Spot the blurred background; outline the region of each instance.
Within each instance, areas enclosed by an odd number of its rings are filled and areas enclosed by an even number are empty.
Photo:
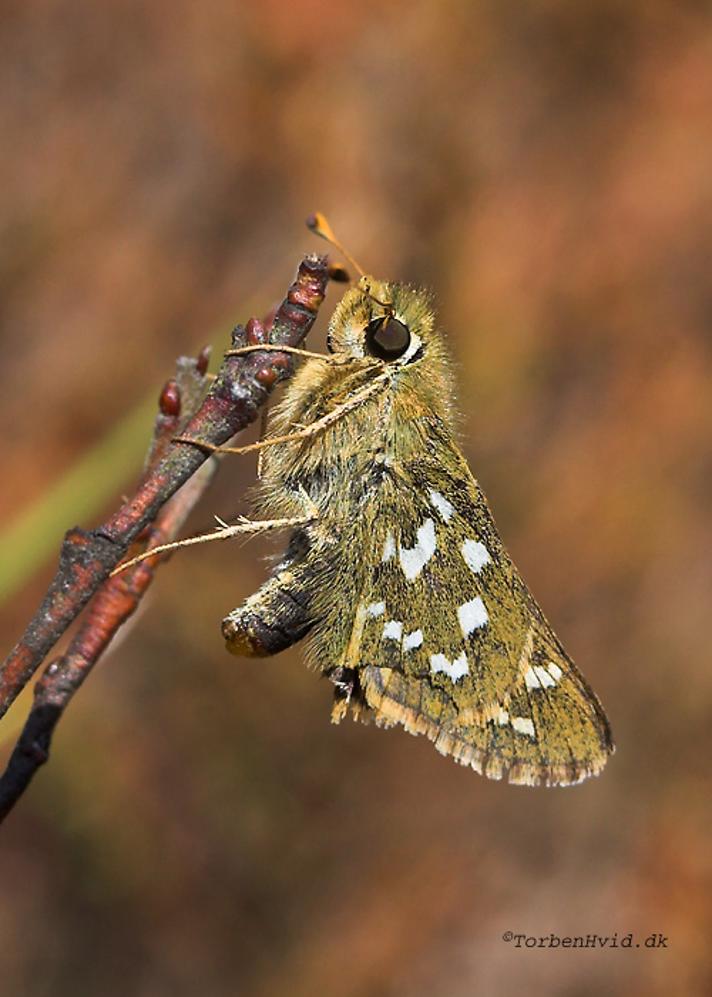
[[[324,248],[302,226],[309,211],[323,209],[352,251],[375,275],[431,285],[457,362],[464,447],[517,564],[610,714],[619,749],[601,778],[569,790],[530,790],[489,782],[439,756],[425,739],[329,720],[331,688],[304,667],[299,648],[266,662],[236,660],[224,652],[218,623],[266,577],[264,540],[186,550],[163,569],[141,613],[83,688],[58,730],[52,758],[0,832],[0,969],[3,997],[76,994],[409,997],[508,994],[700,995],[711,992],[710,659],[712,352],[712,10],[693,0],[480,0],[320,2],[4,0],[0,36],[0,310],[2,314],[1,413],[5,487],[0,490],[3,648],[15,642],[51,576],[64,529],[99,524],[133,485],[143,457],[158,394],[178,354],[225,346],[232,323],[266,311],[283,296],[303,252]],[[505,930],[532,935],[663,933],[667,950],[519,950],[501,940]],[[227,462],[185,532],[211,528],[212,516],[242,513],[255,462],[249,456]],[[28,704],[27,696],[0,724],[0,749],[6,757]],[[310,345],[319,349],[339,288],[332,288]]]

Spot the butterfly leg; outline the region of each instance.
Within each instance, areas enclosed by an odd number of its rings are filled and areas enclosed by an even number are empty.
[[[261,410],[260,422],[259,439],[261,441],[266,438],[269,412],[268,406],[266,403]],[[263,477],[263,465],[265,450],[259,450],[257,458],[257,468],[256,470],[258,481]]]
[[[229,357],[234,356],[245,355],[257,352],[274,352],[290,354],[304,358],[314,359],[329,364],[340,364],[344,362],[341,357],[322,354],[303,349],[280,344],[254,344],[225,351],[224,356]]]
[[[219,525],[213,533],[194,536],[153,547],[139,555],[118,565],[111,573],[111,577],[145,560],[179,548],[221,540],[244,534],[268,532],[277,529],[305,526],[316,521],[319,516],[319,510],[304,490],[300,489],[297,495],[304,507],[304,514],[299,516],[257,521],[252,521],[240,516],[237,523],[230,525],[216,516]]]
[[[317,420],[292,432],[279,436],[262,440],[240,447],[230,447],[210,443],[189,437],[177,436],[173,438],[173,443],[181,443],[195,446],[207,452],[223,454],[241,454],[262,450],[269,447],[312,437],[338,421],[373,395],[388,386],[390,375],[387,371],[378,375],[365,387],[356,392],[346,401],[342,403]]]
[[[334,686],[334,699],[331,714],[331,723],[339,724],[346,717],[350,708],[355,719],[365,719],[368,713],[368,707],[361,687],[358,669],[353,669],[340,666],[327,674]]]

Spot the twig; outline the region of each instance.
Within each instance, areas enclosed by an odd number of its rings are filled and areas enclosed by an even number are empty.
[[[133,614],[154,578],[156,567],[166,556],[144,562],[135,568],[103,582],[89,604],[84,618],[65,655],[48,665],[35,687],[33,705],[0,781],[0,822],[5,818],[27,787],[40,766],[48,760],[51,741],[55,728],[68,704],[123,623]],[[161,395],[152,444],[147,457],[146,474],[161,459],[172,438],[195,412],[203,392],[207,354],[203,353],[196,360],[178,359],[176,378],[167,382]],[[205,463],[162,507],[143,545],[149,550],[173,538],[211,481],[218,466],[216,459]]]
[[[156,546],[174,533],[189,508],[185,505],[189,491],[169,505],[157,521],[158,512],[210,457],[197,446],[171,441],[178,424],[171,406],[180,408],[180,387],[169,382],[161,397],[161,424],[157,429],[144,476],[136,492],[105,524],[89,532],[76,527],[67,533],[61,549],[58,570],[40,606],[15,648],[0,668],[0,714],[1,718],[62,634],[96,592],[97,596],[88,618],[63,659],[48,668],[40,683],[35,704],[0,787],[6,786],[9,769],[20,774],[22,758],[29,774],[23,777],[25,786],[48,749],[52,731],[63,709],[121,622],[132,612],[152,578],[153,567],[144,563],[106,583],[101,592],[97,591],[137,537],[156,520],[149,542]],[[274,385],[292,373],[294,360],[288,353],[266,351],[225,358],[207,394],[193,416],[179,428],[183,435],[215,445],[223,444],[253,421]],[[330,278],[327,258],[310,254],[301,262],[295,280],[273,318],[270,330],[256,318],[232,331],[232,348],[268,343],[298,347],[312,326]],[[208,359],[202,356],[195,369],[204,378]],[[27,767],[26,762],[35,752],[39,760]],[[6,812],[0,799],[0,817]]]

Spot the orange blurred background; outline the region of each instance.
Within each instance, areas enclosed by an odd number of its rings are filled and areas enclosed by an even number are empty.
[[[517,564],[609,712],[619,749],[601,778],[569,790],[530,790],[489,782],[439,756],[425,740],[357,725],[329,726],[331,688],[303,666],[300,648],[267,661],[237,661],[223,651],[219,620],[256,588],[267,572],[263,540],[185,551],[162,570],[145,608],[74,701],[56,735],[52,759],[0,831],[0,968],[3,995],[176,995],[469,997],[476,994],[699,995],[711,992],[710,693],[712,258],[712,14],[706,2],[571,0],[322,3],[135,0],[7,0],[0,35],[0,271],[3,359],[0,369],[5,485],[0,494],[7,584],[0,619],[3,646],[9,649],[42,595],[65,527],[97,524],[132,486],[148,441],[154,400],[179,353],[224,347],[231,324],[268,310],[282,296],[304,251],[323,249],[302,226],[309,211],[323,209],[354,253],[378,276],[431,285],[458,366],[464,447]],[[501,940],[506,930],[529,935],[664,934],[666,950],[527,950]],[[255,461],[228,462],[186,530],[243,512]],[[22,718],[19,706],[0,725],[3,758]],[[310,345],[318,349],[339,289],[333,287]]]

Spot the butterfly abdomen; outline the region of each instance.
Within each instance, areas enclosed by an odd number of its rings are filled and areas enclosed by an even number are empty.
[[[222,629],[228,650],[237,655],[252,657],[264,657],[278,653],[302,639],[311,629],[315,622],[312,603],[312,571],[309,560],[310,542],[305,530],[298,530],[293,534],[285,557],[275,568],[270,578],[242,605],[223,618]]]

